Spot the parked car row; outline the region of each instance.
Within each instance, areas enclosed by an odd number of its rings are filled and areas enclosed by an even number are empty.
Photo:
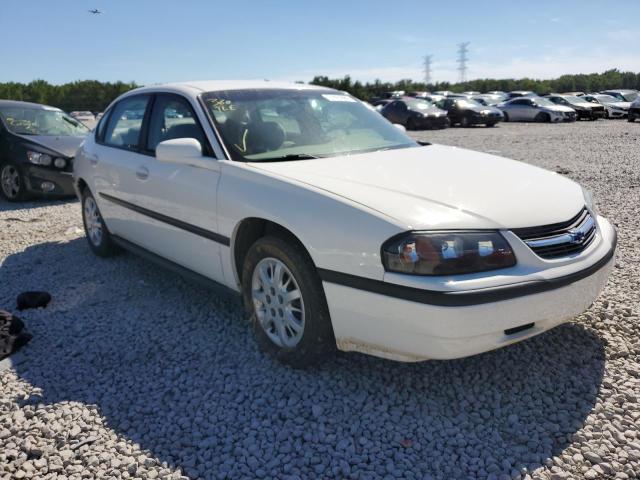
[[[449,96],[441,98],[434,102],[430,101],[425,98],[405,97],[391,99],[379,100],[373,104],[383,116],[393,123],[401,125],[410,130],[415,130],[429,128],[446,128],[453,125],[458,125],[462,127],[468,127],[474,125],[484,125],[488,127],[493,127],[504,118],[500,110],[492,106],[488,106],[469,98]]]
[[[541,96],[532,91],[521,90],[509,92],[493,91],[483,93],[472,91],[457,93],[447,91],[425,92],[415,91],[407,93],[403,91],[387,92],[383,97],[372,102],[374,108],[393,123],[404,125],[407,129],[440,128],[457,125],[464,127],[475,125],[495,126],[499,121],[572,122],[578,120],[597,120],[601,118],[620,118],[627,117],[631,122],[640,117],[637,110],[632,108],[633,102],[638,100],[638,92],[633,90],[610,90],[599,93],[587,94],[583,92],[571,92]]]

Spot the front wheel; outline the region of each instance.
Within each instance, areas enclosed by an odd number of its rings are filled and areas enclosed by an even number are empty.
[[[545,112],[539,112],[536,116],[534,120],[537,122],[545,123],[549,123],[551,120],[551,118],[549,114]]]
[[[244,304],[250,316],[257,342],[263,351],[283,362],[295,367],[303,367],[317,362],[327,353],[335,349],[335,341],[321,280],[316,269],[306,253],[300,246],[277,237],[269,236],[258,240],[249,250],[243,264],[242,283]]]
[[[98,256],[107,257],[117,252],[117,247],[112,241],[111,236],[101,215],[94,197],[91,193],[88,188],[85,188],[81,195],[82,205],[82,215],[86,238],[92,251]]]
[[[507,122],[509,121],[509,117],[507,112],[503,112],[503,122]]]
[[[28,199],[28,195],[25,178],[18,166],[12,163],[4,163],[0,169],[0,191],[5,199],[11,202],[20,202]]]
[[[469,120],[468,116],[463,116],[461,119],[460,123],[461,127],[466,128],[470,126],[471,124],[470,120]]]

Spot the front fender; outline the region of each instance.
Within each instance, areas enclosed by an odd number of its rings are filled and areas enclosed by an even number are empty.
[[[293,233],[306,248],[316,267],[343,272],[379,280],[383,280],[384,270],[380,257],[381,244],[388,238],[405,230],[396,221],[378,212],[329,192],[267,172],[259,171],[249,164],[221,160],[222,174],[218,191],[218,228],[220,233],[231,239],[230,246],[223,248],[222,259],[225,281],[231,288],[237,288],[238,282],[233,256],[233,244],[238,226],[245,218],[259,218],[278,224]]]

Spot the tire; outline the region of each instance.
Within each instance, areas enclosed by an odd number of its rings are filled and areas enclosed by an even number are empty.
[[[274,358],[293,367],[300,368],[318,363],[325,355],[335,350],[335,341],[328,309],[321,280],[315,267],[303,248],[292,242],[273,236],[268,236],[260,239],[251,246],[244,261],[242,273],[242,287],[244,304],[250,319],[257,342],[261,349]],[[275,279],[277,268],[281,272],[279,276],[280,280]],[[285,294],[295,298],[287,302]]]
[[[27,190],[27,186],[25,178],[19,166],[11,162],[5,162],[0,167],[0,192],[5,199],[10,202],[21,202],[25,201],[29,198],[29,194]]]
[[[467,115],[463,116],[462,116],[460,123],[460,126],[464,128],[467,128],[471,126],[471,123]]]
[[[409,118],[406,123],[406,128],[411,131],[413,130],[417,130],[417,126],[414,119],[413,118]]]
[[[604,118],[606,119],[610,119],[610,115],[608,110],[606,108],[605,111]]]
[[[503,122],[508,122],[509,120],[509,118],[508,113],[503,111]]]
[[[544,112],[539,112],[534,118],[535,122],[548,123],[552,120],[551,119],[549,114]]]
[[[495,127],[496,123],[497,122],[490,122],[485,125],[485,126],[489,128],[494,127]]]
[[[635,116],[633,115],[628,115],[627,121],[633,123],[635,120]]]
[[[100,213],[95,199],[87,187],[82,191],[81,199],[81,203],[83,223],[87,240],[91,249],[96,256],[107,257],[113,255],[120,249],[115,245]]]

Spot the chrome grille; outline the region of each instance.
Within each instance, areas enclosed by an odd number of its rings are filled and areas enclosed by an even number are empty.
[[[515,229],[511,230],[520,238],[539,256],[546,259],[550,259],[569,256],[579,253],[588,247],[596,237],[596,222],[585,206],[578,214],[568,221],[544,226]]]

